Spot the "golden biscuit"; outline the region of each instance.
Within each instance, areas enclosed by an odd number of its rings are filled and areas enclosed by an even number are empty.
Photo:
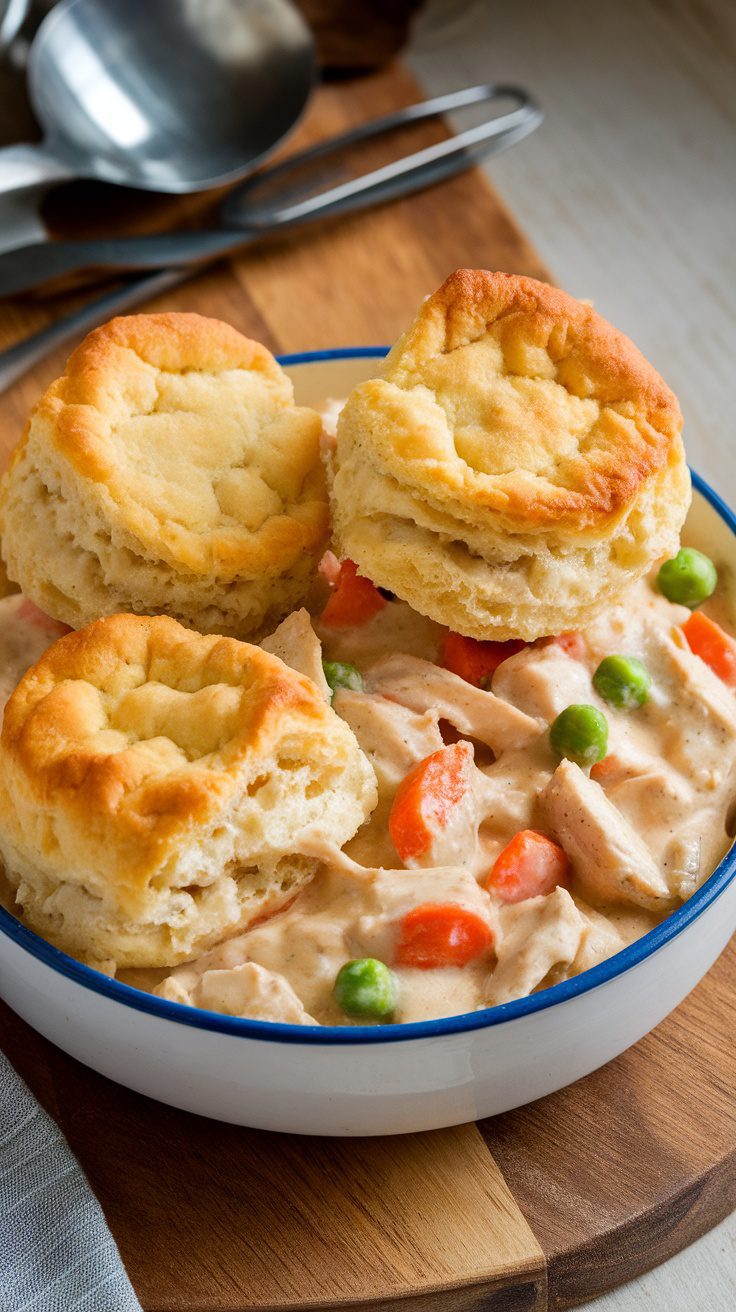
[[[375,778],[350,729],[325,702],[311,682],[259,648],[232,639],[196,634],[168,618],[118,615],[59,639],[23,677],[7,705],[0,743],[0,856],[26,922],[54,944],[84,959],[124,966],[169,966],[192,957],[290,900],[316,871],[320,843],[341,845],[354,834],[377,801]]]
[[[198,629],[247,637],[275,623],[303,600],[328,531],[327,497],[319,450],[321,422],[317,413],[294,405],[292,385],[270,352],[223,323],[193,314],[171,313],[118,318],[90,334],[68,361],[64,375],[52,384],[35,408],[0,493],[2,548],[10,577],[46,612],[76,628],[112,612],[167,613]]]
[[[681,438],[681,417],[677,399],[634,345],[586,305],[550,286],[523,276],[461,269],[422,305],[414,322],[390,352],[380,378],[362,383],[352,391],[339,419],[334,467],[333,507],[337,545],[377,585],[391,590],[420,612],[467,636],[483,639],[534,638],[583,626],[664,554],[674,552],[690,499],[690,484]]]

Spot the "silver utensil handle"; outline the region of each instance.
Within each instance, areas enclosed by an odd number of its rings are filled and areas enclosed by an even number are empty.
[[[157,268],[205,261],[231,252],[275,231],[314,219],[342,214],[407,194],[456,173],[487,153],[505,148],[532,132],[542,121],[542,111],[529,94],[517,87],[482,84],[417,104],[369,122],[296,155],[254,177],[227,197],[220,212],[225,229],[34,244],[0,254],[0,296],[14,295],[82,268],[132,269]],[[360,141],[385,135],[398,127],[434,117],[450,109],[502,99],[516,101],[515,109],[327,190],[293,192],[299,170],[339,154]],[[259,197],[276,183],[277,198],[258,202]]]
[[[241,228],[236,230],[198,230],[128,237],[49,241],[34,243],[0,252],[0,297],[12,296],[81,269],[104,269],[121,271],[153,269],[158,270],[175,265],[195,264],[213,260],[246,245],[253,238]]]
[[[95,299],[76,311],[65,316],[0,353],[0,394],[53,350],[73,339],[79,338],[117,313],[121,313],[176,286],[191,275],[192,269],[174,269],[132,280],[114,291]]]
[[[522,88],[510,85],[485,83],[464,88],[406,106],[382,116],[365,121],[343,133],[327,138],[267,169],[256,173],[227,194],[220,207],[221,221],[230,227],[250,227],[250,214],[259,212],[269,218],[279,206],[258,201],[258,196],[280,182],[285,189],[283,200],[298,202],[300,191],[303,199],[326,192],[316,193],[310,187],[294,186],[293,177],[307,165],[319,164],[318,176],[330,180],[330,157],[338,158],[354,145],[389,134],[396,129],[423,122],[455,110],[505,99],[515,101],[514,112],[527,109],[538,115],[540,109],[533,98]]]
[[[39,185],[72,177],[73,173],[63,162],[47,150],[42,143],[38,145],[12,145],[0,149],[0,195]]]
[[[299,206],[300,213],[292,218],[279,216],[278,223],[279,230],[310,218],[335,217],[405,196],[449,178],[488,157],[502,152],[534,131],[543,119],[541,112],[529,111],[514,117],[514,124],[492,133],[487,123],[400,161],[401,167],[389,166],[359,180],[361,185],[349,191],[341,187],[324,196],[322,206],[316,209]],[[364,186],[366,178],[370,178],[370,186]]]
[[[454,135],[442,141],[305,200],[278,209],[249,210],[248,221],[252,231],[290,225],[309,218],[347,212],[364,204],[366,197],[385,196],[394,192],[394,182],[402,195],[452,172],[452,161],[459,160],[462,167],[468,167],[465,157],[472,149],[487,146],[490,153],[494,143],[512,133],[515,141],[532,132],[542,121],[542,112],[536,104],[529,103],[509,113]]]
[[[462,171],[488,155],[504,150],[534,130],[542,120],[541,110],[531,102],[525,108],[505,117],[506,125],[503,130],[490,131],[501,119],[485,124],[454,137],[358,180],[363,185],[346,195],[344,187],[338,187],[323,195],[324,206],[310,206],[308,213],[300,213],[298,218],[283,217],[278,221],[283,228],[304,219],[321,217],[323,213],[336,215],[405,195]],[[126,310],[184,281],[193,270],[186,266],[131,281],[0,353],[0,394],[51,350],[73,338],[78,338],[116,313]],[[205,236],[232,240],[234,233],[179,234],[191,238]],[[246,244],[256,233],[238,233],[239,244]],[[214,259],[220,251],[210,253]]]

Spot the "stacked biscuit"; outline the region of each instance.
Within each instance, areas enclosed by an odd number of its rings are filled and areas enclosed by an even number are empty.
[[[6,708],[0,751],[0,857],[27,922],[62,949],[107,968],[169,966],[189,958],[289,901],[318,869],[320,849],[343,846],[376,804],[374,775],[351,732],[312,681],[244,639],[271,627],[305,599],[327,537],[328,508],[317,413],[294,404],[291,383],[269,351],[221,323],[187,313],[121,318],[90,335],[37,405],[3,483],[0,504],[3,550],[9,576],[45,611],[79,631],[59,640],[24,676]]]
[[[91,334],[69,360],[64,374],[48,389],[35,408],[4,483],[1,506],[3,553],[10,577],[43,609],[74,628],[116,611],[171,615],[194,628],[245,637],[273,625],[302,601],[328,533],[328,507],[319,447],[322,421],[314,411],[294,405],[292,384],[269,351],[226,325],[191,313],[121,317]]]
[[[0,492],[0,526],[7,573],[45,612],[81,631],[60,639],[24,677],[8,704],[0,744],[0,857],[30,926],[75,955],[114,966],[174,966],[286,903],[314,875],[321,853],[344,845],[376,804],[375,778],[348,726],[328,706],[319,672],[314,681],[248,642],[307,599],[330,526],[318,414],[295,405],[290,383],[268,350],[224,325],[188,314],[119,319],[89,336],[36,407]],[[536,638],[582,626],[675,545],[690,499],[677,400],[634,346],[586,305],[531,278],[461,270],[428,299],[375,378],[354,388],[340,416],[331,466],[335,546],[361,573],[437,622],[476,639]]]
[[[355,387],[339,419],[334,482],[334,528],[339,547],[378,586],[392,590],[424,614],[476,639],[536,638],[583,626],[662,555],[674,552],[691,494],[681,438],[681,418],[677,399],[633,344],[585,304],[533,279],[483,271],[459,271],[423,304],[414,322],[389,354],[381,376]]]

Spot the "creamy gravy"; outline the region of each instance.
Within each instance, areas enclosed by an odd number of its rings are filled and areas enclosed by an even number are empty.
[[[576,655],[556,643],[527,648],[498,667],[489,691],[478,690],[436,664],[443,629],[393,601],[368,623],[348,630],[308,625],[306,614],[289,620],[291,647],[278,634],[267,645],[314,678],[317,632],[326,659],[349,660],[362,671],[365,692],[338,690],[333,706],[350,725],[377,772],[380,799],[373,815],[341,854],[330,851],[328,834],[314,836],[324,860],[319,876],[289,909],[148,986],[163,996],[203,1006],[203,980],[215,979],[219,1008],[236,1015],[275,1019],[272,999],[262,1004],[263,984],[237,975],[244,962],[253,962],[285,985],[282,1019],[298,1023],[351,1024],[335,1003],[332,991],[337,970],[350,958],[372,956],[391,964],[401,983],[395,1020],[406,1022],[463,1013],[523,996],[589,969],[647,932],[702,882],[729,846],[724,826],[736,775],[736,697],[682,642],[678,627],[689,613],[656,594],[650,582],[641,582],[620,605],[590,626]],[[430,852],[427,861],[402,868],[388,832],[388,818],[398,785],[415,764],[457,737],[467,737],[475,747],[473,801],[440,853]],[[558,763],[549,748],[546,727],[561,709],[578,700],[604,709],[618,770],[599,785],[582,772],[584,796],[574,796],[557,833],[545,814],[554,808],[545,795]],[[494,951],[463,967],[420,969],[395,964],[398,925],[408,910],[428,902],[456,903],[484,917],[493,931]],[[514,905],[498,902],[479,883],[513,835],[525,827],[545,830],[577,854],[570,886]],[[646,661],[654,683],[649,703],[633,713],[604,705],[591,686],[591,675],[604,655],[621,651]],[[603,835],[597,834],[588,792],[607,807]],[[634,888],[621,874],[641,852],[642,873]]]
[[[517,998],[586,970],[646,933],[701,884],[730,844],[725,827],[736,779],[736,697],[687,646],[678,627],[690,612],[669,603],[644,580],[589,628],[576,648],[554,642],[528,647],[501,664],[484,692],[436,664],[443,630],[395,600],[365,624],[347,630],[313,626],[305,610],[290,616],[264,645],[313,679],[327,697],[320,660],[351,660],[363,674],[365,691],[339,690],[334,709],[349,723],[376,772],[380,799],[372,816],[342,853],[332,848],[329,833],[314,832],[309,843],[323,863],[315,880],[288,909],[173,971],[127,971],[119,978],[169,999],[233,1015],[300,1024],[352,1024],[332,998],[336,974],[346,960],[373,956],[393,966],[401,992],[394,1019],[404,1022],[463,1013]],[[421,859],[402,867],[389,834],[388,817],[397,789],[409,770],[445,743],[465,739],[473,746],[472,791],[451,826]],[[400,922],[408,911],[425,903],[457,904],[481,917],[492,933],[493,949],[464,967],[422,969],[394,963]],[[573,860],[568,886],[509,905],[486,891],[481,882],[502,849],[523,828],[550,833]],[[597,783],[576,767],[559,771],[545,732],[551,720],[572,701],[602,708],[609,724],[609,754],[617,767]],[[61,630],[20,596],[0,600],[1,700]],[[650,700],[636,711],[619,711],[599,700],[590,679],[601,658],[615,651],[642,658],[653,676]]]

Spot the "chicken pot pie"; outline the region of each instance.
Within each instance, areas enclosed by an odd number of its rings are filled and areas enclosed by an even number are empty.
[[[77,629],[100,616],[122,611],[169,614],[194,628],[246,638],[273,625],[305,597],[328,530],[327,497],[319,448],[321,422],[316,412],[294,405],[292,384],[269,351],[223,323],[194,314],[171,313],[122,317],[90,333],[37,404],[3,483],[0,498],[2,548],[8,573],[30,599],[55,618]]]
[[[118,615],[55,642],[59,626],[22,595],[0,599],[0,706],[13,685],[0,744],[0,855],[9,875],[9,905],[54,943],[169,1001],[248,1018],[299,1025],[402,1023],[467,1013],[527,996],[594,967],[652,929],[697,890],[730,846],[736,790],[736,642],[727,571],[689,544],[640,579],[661,552],[674,552],[689,493],[677,402],[635,348],[584,306],[529,279],[461,272],[432,297],[389,358],[385,376],[355,389],[340,420],[334,466],[338,545],[354,558],[325,553],[310,606],[294,610],[259,647],[191,632],[169,619]],[[196,429],[182,423],[190,464],[197,459]],[[140,448],[142,486],[151,471]],[[327,433],[340,403],[327,405]]]
[[[119,615],[57,640],[24,676],[7,704],[0,741],[0,852],[7,877],[28,924],[58,946],[86,960],[130,966],[166,966],[185,960],[289,901],[310,880],[318,865],[317,848],[325,836],[338,847],[353,835],[375,804],[375,776],[350,730],[309,681],[266,652],[237,640],[193,633],[169,618]]]
[[[380,377],[356,386],[339,418],[334,466],[333,507],[337,545],[375,585],[391,590],[420,612],[464,635],[480,639],[532,639],[584,626],[660,557],[673,551],[690,501],[690,483],[680,434],[682,417],[675,396],[633,344],[589,307],[559,290],[529,278],[480,270],[459,270],[423,303],[414,322],[389,353]]]

